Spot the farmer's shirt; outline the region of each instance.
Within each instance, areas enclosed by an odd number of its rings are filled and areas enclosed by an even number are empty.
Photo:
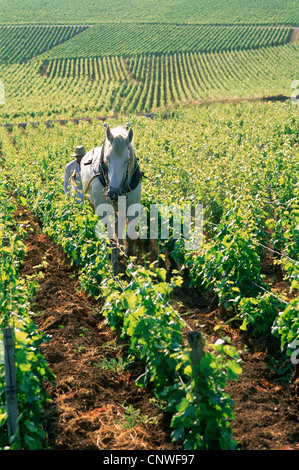
[[[69,194],[71,190],[75,191],[77,196],[78,202],[83,202],[84,198],[82,182],[81,177],[80,166],[76,159],[71,162],[65,167],[64,176],[64,190],[65,194]]]

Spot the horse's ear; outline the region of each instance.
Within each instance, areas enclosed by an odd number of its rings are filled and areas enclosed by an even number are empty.
[[[126,141],[127,145],[130,146],[128,145],[132,142],[133,138],[133,132],[132,127],[129,131]]]
[[[111,144],[112,145],[114,137],[113,136],[110,130],[109,126],[107,126],[106,129],[106,134],[107,138]]]

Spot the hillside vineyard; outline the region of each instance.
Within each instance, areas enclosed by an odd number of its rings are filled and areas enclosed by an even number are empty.
[[[254,50],[226,51],[218,53],[181,53],[156,55],[141,54],[137,56],[121,57],[109,57],[51,60],[47,62],[34,60],[22,65],[14,64],[8,66],[0,65],[0,75],[6,86],[6,104],[0,108],[0,119],[4,122],[17,122],[102,116],[117,113],[143,113],[178,105],[211,100],[274,96],[279,95],[292,96],[291,84],[296,77],[298,54],[298,46],[285,45]]]
[[[299,0],[125,0],[17,0],[0,0],[0,378],[0,450],[108,450],[112,464],[114,450],[162,452],[164,461],[190,463],[200,457],[195,450],[298,450],[297,416],[299,332],[299,98]],[[117,241],[102,223],[118,210]],[[127,236],[136,242],[136,257],[128,256]],[[141,193],[132,206],[136,184]],[[12,360],[8,368],[7,337]],[[80,164],[82,152],[92,150]],[[80,175],[86,190],[82,198]],[[17,386],[11,383],[15,371]]]

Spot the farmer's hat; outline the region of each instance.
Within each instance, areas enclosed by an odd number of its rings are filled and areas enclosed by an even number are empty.
[[[85,156],[86,152],[86,150],[84,146],[82,144],[81,146],[77,146],[75,150],[75,154],[74,152],[71,156],[72,157],[83,156],[81,157]]]

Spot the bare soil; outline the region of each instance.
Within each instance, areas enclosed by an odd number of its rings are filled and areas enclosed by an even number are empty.
[[[290,45],[295,45],[299,38],[299,27],[292,27],[291,30]]]
[[[136,386],[135,380],[142,372],[142,364],[133,368],[107,368],[107,361],[117,364],[127,360],[128,344],[106,325],[101,315],[101,299],[96,301],[79,289],[78,272],[59,246],[43,234],[39,221],[24,207],[20,207],[16,219],[27,226],[28,232],[24,239],[27,254],[22,265],[22,275],[30,275],[43,271],[43,277],[39,279],[39,287],[31,302],[35,322],[49,337],[49,341],[41,346],[41,351],[57,379],[56,386],[46,385],[50,401],[43,418],[50,449],[81,450],[172,450],[180,448],[172,444],[170,436],[170,417],[163,410],[150,389],[144,390]],[[227,391],[235,403],[235,420],[233,424],[234,436],[241,450],[299,450],[298,404],[296,384],[290,382],[289,375],[280,373],[284,368],[288,370],[288,363],[280,353],[276,341],[253,336],[250,332],[243,333],[232,323],[222,328],[222,333],[231,337],[233,344],[242,350],[243,372],[237,383],[230,383]],[[201,328],[209,342],[217,341],[220,332],[213,330],[218,321],[218,310],[213,297],[189,288],[187,276],[182,287],[174,291],[172,303],[192,328]],[[270,266],[268,276],[276,277]],[[134,427],[130,426],[134,417]]]
[[[43,77],[47,77],[47,74],[49,66],[47,65],[42,65],[40,71],[40,76]]]

